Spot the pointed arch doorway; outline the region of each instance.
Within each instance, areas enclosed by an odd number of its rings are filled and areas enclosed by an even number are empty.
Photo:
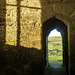
[[[56,28],[57,30],[57,31],[61,32],[62,37],[63,51],[63,67],[67,68],[66,69],[66,73],[68,74],[68,31],[67,33],[68,29],[67,26],[61,21],[57,19],[54,17],[52,18],[51,18],[47,20],[43,23],[43,28],[42,26],[43,32],[43,36],[42,40],[43,38],[42,43],[42,47],[44,51],[45,67],[46,69],[48,66],[48,45],[47,40],[48,42],[48,36],[51,31],[52,30]]]
[[[61,31],[59,31],[61,32],[57,31],[57,27],[56,29],[53,29],[49,34],[47,38],[48,38],[48,43],[47,41],[48,49],[48,66],[55,68],[59,68],[63,67],[63,49],[62,38]]]

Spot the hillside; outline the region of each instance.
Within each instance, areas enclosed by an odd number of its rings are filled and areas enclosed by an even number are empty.
[[[62,36],[57,36],[55,37],[48,37],[48,60],[51,61],[56,61],[54,60],[59,61],[59,59],[62,63],[63,59],[63,55],[62,57],[63,52],[62,47]]]
[[[59,49],[57,50],[62,50],[62,36],[56,36],[54,37],[48,37],[48,50],[53,49],[51,50]]]

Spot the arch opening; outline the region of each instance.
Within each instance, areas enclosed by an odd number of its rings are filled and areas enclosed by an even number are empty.
[[[63,66],[63,47],[62,38],[61,31],[57,31],[57,29],[53,29],[53,31],[52,29],[48,36],[48,42],[47,40],[48,50],[48,66],[55,67],[53,68],[58,68]]]
[[[68,28],[63,22],[59,20],[54,17],[52,18],[51,18],[47,20],[43,23],[43,28],[42,26],[43,30],[43,43],[42,41],[43,47],[42,47],[44,51],[45,67],[46,69],[48,66],[48,38],[49,34],[53,29],[57,29],[58,33],[59,31],[62,37],[62,41],[63,47],[62,45],[63,53],[63,66],[66,70],[67,75],[68,73],[68,65],[69,67],[68,62]]]

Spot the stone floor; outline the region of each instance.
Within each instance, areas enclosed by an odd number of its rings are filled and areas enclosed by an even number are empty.
[[[66,71],[65,68],[60,65],[62,62],[56,61],[48,61],[50,62],[50,66],[45,69],[44,75],[66,75]]]
[[[60,61],[62,62],[58,61],[49,61],[51,67],[56,67],[57,68],[63,66],[61,64],[64,62]]]
[[[44,75],[66,75],[66,72],[64,67],[55,68],[51,67],[49,67],[45,69]]]

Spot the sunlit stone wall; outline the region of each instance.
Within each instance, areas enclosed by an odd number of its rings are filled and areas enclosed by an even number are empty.
[[[6,7],[6,44],[12,45],[16,46],[17,42],[17,7],[13,6],[9,6],[11,5],[7,6]]]
[[[33,7],[36,8],[34,7],[40,8],[41,6],[40,0],[21,0],[21,4],[20,2],[21,6],[24,6]]]
[[[41,10],[37,9],[32,9],[21,7],[20,12],[21,10],[20,14],[21,12],[20,20],[21,24],[20,22],[21,28],[21,29],[20,32],[21,30],[20,37],[20,45],[26,47],[32,47],[40,49],[41,47]]]
[[[6,0],[6,4],[12,4],[16,5],[17,4],[17,0]]]
[[[17,46],[17,40],[19,40],[20,46],[31,48],[34,48],[41,49],[41,25],[42,27],[41,22],[41,5],[39,0],[34,1],[36,0],[21,0],[17,2],[17,0],[6,0],[6,44]],[[20,33],[19,35],[20,39],[17,38],[17,36],[19,32],[17,32],[18,26],[19,26],[17,22],[18,22],[18,17],[20,21],[20,30],[19,28]],[[17,14],[19,13],[17,12],[18,10],[20,14],[19,18]],[[16,8],[20,7],[19,8],[19,9]]]

